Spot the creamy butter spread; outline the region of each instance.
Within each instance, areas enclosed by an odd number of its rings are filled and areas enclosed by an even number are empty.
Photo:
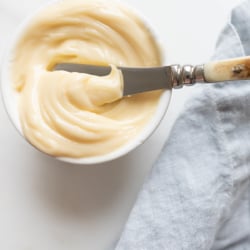
[[[114,65],[121,66],[156,66],[161,64],[160,52],[150,32],[140,19],[130,10],[113,1],[81,0],[64,0],[53,4],[40,11],[29,23],[17,44],[14,51],[14,56],[11,69],[15,88],[19,95],[19,113],[23,132],[25,136],[34,146],[48,154],[55,156],[70,157],[87,157],[103,155],[112,152],[135,138],[149,122],[157,107],[161,91],[157,91],[139,94],[133,96],[122,98],[123,85],[120,72]],[[71,73],[64,71],[52,71],[53,66],[60,62],[72,62],[102,65],[112,65],[111,73],[106,76],[99,76],[77,73]]]

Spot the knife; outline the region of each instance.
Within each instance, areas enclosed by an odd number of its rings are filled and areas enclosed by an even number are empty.
[[[218,61],[214,61],[195,66],[187,65],[182,66],[178,64],[174,65],[157,67],[117,67],[122,72],[124,88],[123,92],[123,96],[131,95],[143,92],[161,89],[166,89],[179,88],[192,85],[196,83],[209,83],[242,80],[250,80],[250,56],[242,57]],[[57,71],[61,70],[71,72],[75,72],[91,74],[99,76],[103,76],[108,75],[111,71],[111,66],[104,66],[70,63],[60,63],[55,65],[54,70]]]

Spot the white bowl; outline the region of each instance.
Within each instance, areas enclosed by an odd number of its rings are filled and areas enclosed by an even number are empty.
[[[41,9],[46,8],[50,4],[52,4],[57,1],[51,1],[51,2],[43,6],[36,11],[25,20],[21,24],[12,38],[11,41],[5,51],[5,56],[4,54],[1,70],[1,85],[3,101],[8,115],[13,124],[18,131],[21,136],[29,143],[24,136],[19,118],[18,107],[18,94],[14,88],[11,80],[10,69],[10,63],[12,59],[13,51],[21,35],[33,18]],[[80,158],[58,157],[54,157],[57,159],[66,162],[77,164],[92,164],[103,163],[109,161],[114,160],[123,156],[130,152],[145,142],[150,136],[157,128],[164,116],[170,102],[171,96],[171,90],[165,90],[162,94],[159,101],[156,111],[151,120],[132,142],[131,141],[118,149],[110,153],[103,155],[90,157]],[[144,21],[148,27],[151,27],[144,17],[137,13]]]

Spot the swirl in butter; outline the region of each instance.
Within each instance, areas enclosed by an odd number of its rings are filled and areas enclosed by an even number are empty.
[[[113,1],[87,0],[65,0],[56,2],[37,13],[29,22],[15,48],[12,66],[12,72],[15,88],[19,96],[19,108],[20,120],[23,132],[28,141],[43,152],[58,157],[71,157],[75,158],[105,155],[125,145],[136,137],[150,121],[157,107],[162,91],[155,91],[122,98],[123,85],[120,71],[113,65],[122,66],[156,66],[161,64],[160,52],[152,35],[142,21],[129,9]],[[62,71],[53,71],[53,66],[60,62],[70,62],[100,65],[111,65],[112,69],[110,74],[106,76],[97,76],[79,73],[73,73]]]

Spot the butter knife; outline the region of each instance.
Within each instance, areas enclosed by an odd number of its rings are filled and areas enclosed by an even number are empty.
[[[179,88],[192,85],[196,83],[210,83],[230,81],[241,80],[250,80],[250,56],[242,57],[218,61],[214,61],[195,66],[187,65],[182,66],[178,64],[174,65],[158,67],[141,67],[137,68],[131,67],[117,67],[121,70],[123,77],[123,83],[124,85],[123,96],[132,95],[137,93],[161,89],[166,89]],[[54,66],[55,71],[61,70],[71,72],[75,72],[91,74],[101,76],[108,75],[111,70],[111,66],[104,66],[70,63],[60,63]]]

